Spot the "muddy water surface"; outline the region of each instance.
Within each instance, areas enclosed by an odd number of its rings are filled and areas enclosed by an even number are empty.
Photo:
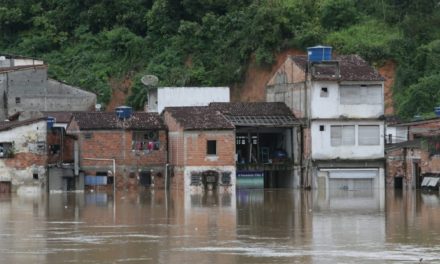
[[[420,263],[440,263],[440,199],[438,193],[402,192],[387,191],[386,195],[379,191],[353,192],[346,191],[327,193],[280,190],[242,190],[233,195],[224,194],[186,195],[179,192],[149,191],[130,193],[117,193],[115,199],[111,193],[72,193],[52,194],[41,197],[21,197],[14,195],[0,195],[0,263],[222,263]]]

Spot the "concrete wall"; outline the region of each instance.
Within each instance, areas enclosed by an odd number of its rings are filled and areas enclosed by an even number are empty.
[[[328,82],[314,81],[312,86],[311,99],[311,118],[339,118],[341,115],[349,118],[376,118],[384,114],[383,91],[382,84],[367,84],[372,86],[363,87],[360,86],[368,83],[358,83],[346,84],[345,87],[352,87],[354,91],[360,94],[355,98],[361,98],[361,102],[345,103],[341,101],[341,86],[336,82]],[[369,96],[367,90],[370,89],[381,89],[381,97],[380,103],[371,96]],[[322,92],[323,87],[327,88],[327,93]],[[365,94],[361,92],[363,90]]]
[[[311,124],[312,159],[317,159],[371,159],[384,158],[384,121],[360,121],[356,120],[346,121],[313,120]],[[353,145],[331,146],[331,125],[355,125],[355,144]],[[379,125],[379,145],[359,145],[358,131],[359,125]],[[324,126],[324,131],[320,131],[320,126]]]
[[[25,115],[30,111],[83,111],[93,109],[96,103],[96,95],[78,88],[64,84],[54,80],[47,79],[47,66],[39,66],[37,67],[26,68],[0,74],[0,96],[6,95],[5,101],[8,103],[0,108],[0,118],[4,118],[19,112],[24,112],[21,117],[25,119],[31,117]],[[3,104],[3,100],[1,100],[0,104]]]
[[[23,66],[42,65],[45,63],[41,60],[37,60],[29,58],[6,58],[6,56],[0,56],[0,68],[16,67]]]
[[[165,107],[180,106],[206,106],[213,102],[230,102],[230,94],[229,87],[159,87],[157,100],[158,107],[157,111],[161,113]]]
[[[266,102],[284,102],[298,118],[307,117],[309,114],[310,90],[306,88],[306,76],[304,71],[296,65],[290,57],[289,57],[280,67],[266,85]]]
[[[285,62],[281,65],[271,79],[268,81],[267,86],[272,86],[281,84],[285,84],[290,83],[288,84],[305,82],[306,78],[305,72],[300,68],[296,65],[290,57],[288,57]]]
[[[14,156],[10,158],[0,158],[0,181],[6,181],[11,182],[13,192],[23,193],[32,192],[32,193],[45,191],[46,187],[46,167],[47,163],[46,146],[46,121],[42,120],[28,125],[25,125],[4,131],[0,131],[0,142],[13,142],[14,150]],[[38,179],[33,178],[34,174],[38,175]]]

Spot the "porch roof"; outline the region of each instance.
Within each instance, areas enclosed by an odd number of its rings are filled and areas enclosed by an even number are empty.
[[[299,120],[295,118],[293,114],[286,104],[281,102],[235,102],[233,103],[211,103],[209,107],[221,112],[228,120],[236,126],[256,126],[279,127],[291,127],[299,124]]]
[[[226,115],[227,119],[236,126],[247,126],[282,127],[291,127],[299,124],[298,120],[290,116],[230,116]]]

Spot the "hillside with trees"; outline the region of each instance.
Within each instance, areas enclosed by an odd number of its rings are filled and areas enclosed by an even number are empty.
[[[318,44],[332,45],[337,53],[357,53],[373,64],[379,66],[389,59],[397,64],[394,92],[395,109],[401,117],[409,119],[416,114],[431,115],[434,106],[440,105],[440,4],[433,0],[270,0],[264,1],[236,0],[17,0],[0,0],[0,53],[24,55],[43,59],[50,64],[49,73],[51,77],[85,88],[97,94],[101,103],[108,103],[112,94],[110,83],[112,79],[131,80],[131,93],[127,103],[141,109],[145,99],[145,90],[139,81],[142,74],[153,74],[159,77],[160,85],[175,86],[218,86],[225,85],[239,87],[252,57],[260,67],[270,67],[278,53],[290,48],[301,49]]]

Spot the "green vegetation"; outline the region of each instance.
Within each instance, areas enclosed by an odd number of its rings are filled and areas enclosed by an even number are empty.
[[[0,0],[0,49],[2,53],[18,54],[41,58],[49,62],[49,76],[86,88],[98,94],[99,100],[105,103],[109,101],[111,94],[109,79],[130,77],[134,80],[131,94],[127,103],[140,109],[145,101],[145,90],[139,80],[143,74],[153,74],[159,77],[161,85],[232,85],[242,82],[247,65],[253,56],[262,67],[271,65],[274,61],[274,54],[286,48],[303,48],[318,44],[332,45],[338,53],[358,53],[370,62],[379,64],[390,58],[397,62],[398,68],[394,90],[398,114],[405,118],[410,118],[414,115],[431,112],[434,106],[440,105],[439,79],[440,69],[440,5],[434,0],[271,0],[99,0],[86,1],[51,0]]]

